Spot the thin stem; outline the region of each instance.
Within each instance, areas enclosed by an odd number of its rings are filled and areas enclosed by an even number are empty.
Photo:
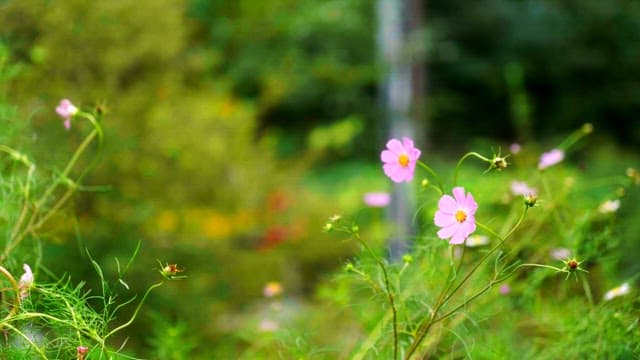
[[[67,178],[71,170],[81,155],[86,149],[90,143],[98,134],[98,130],[94,129],[85,139],[81,144],[76,150],[72,157],[63,171],[59,177],[61,179]],[[36,203],[36,207],[37,209],[41,208],[46,201],[49,196],[55,189],[60,182],[56,181],[48,187],[43,195]]]
[[[163,285],[164,281],[160,282],[155,284],[149,287],[149,288],[145,293],[143,297],[139,303],[130,319],[125,323],[119,326],[112,330],[104,337],[104,341],[112,335],[125,328],[132,324],[146,299],[152,290]]]
[[[503,237],[497,237],[501,240],[494,247],[481,258],[463,279],[449,294],[445,299],[445,302],[453,296],[462,286],[473,274],[487,258],[491,256],[496,250],[502,246],[505,241],[509,238],[520,225],[524,219],[526,215],[528,208],[526,205],[525,209],[521,215],[517,222],[511,230]],[[475,222],[478,226],[486,230],[490,230],[491,229],[482,224],[478,222]],[[495,237],[495,232],[490,231]]]
[[[457,183],[458,172],[461,165],[467,158],[473,156],[483,161],[491,163],[491,160],[483,156],[476,152],[469,152],[464,155],[458,162],[454,172],[453,183],[454,187]]]
[[[61,179],[67,179],[69,174],[79,159],[82,154],[97,135],[100,144],[101,146],[103,139],[102,130],[93,116],[83,113],[91,122],[95,128],[92,131],[79,146],[74,153],[59,178],[50,185],[39,199],[35,203],[33,212],[28,223],[25,228],[21,231],[18,231],[26,215],[21,215],[12,232],[12,235],[3,253],[0,257],[0,262],[5,260],[13,249],[30,233],[32,233],[45,223],[52,215],[56,211],[67,201],[71,194],[75,190],[72,186],[65,194],[44,217],[38,220],[38,216],[49,197],[58,186]],[[86,170],[81,176],[85,176]]]
[[[441,181],[438,175],[427,165],[423,162],[419,160],[417,162],[418,166],[419,165],[424,169],[434,178],[438,185],[438,188],[441,194],[444,192],[444,189]]]
[[[22,337],[25,341],[29,343],[31,348],[35,350],[40,356],[42,358],[46,360],[48,359],[46,355],[44,353],[33,341],[30,337],[25,334],[15,327],[9,324],[4,324],[4,327],[5,326]]]
[[[17,312],[20,307],[21,298],[20,295],[20,287],[18,283],[12,275],[7,269],[0,265],[0,272],[9,282],[13,288],[15,295],[13,306],[8,314],[0,323],[0,329],[4,325],[4,321],[11,317]]]
[[[392,311],[393,321],[394,348],[394,360],[398,359],[398,341],[397,318],[397,311],[393,294],[389,280],[385,264],[373,251],[360,237],[358,233],[353,234],[359,242],[363,245],[376,261],[382,270],[385,284],[385,288]]]
[[[31,179],[34,171],[35,171],[35,166],[31,165],[28,172],[25,187],[25,197],[23,205],[18,219],[13,229],[11,234],[10,239],[14,239],[18,232],[22,224],[26,217],[29,207],[29,199]]]
[[[512,276],[522,267],[537,267],[549,269],[559,272],[565,272],[567,271],[553,266],[544,265],[540,264],[531,264],[522,264],[518,265],[515,269],[505,276],[500,278],[491,280],[485,287],[448,312],[433,321],[438,322],[443,320],[450,316],[483,294],[490,289],[495,285],[500,283],[506,280]]]
[[[486,259],[492,255],[513,233],[520,225],[526,215],[528,208],[526,205],[524,210],[517,222],[507,235],[501,237],[488,227],[478,222],[476,224],[496,238],[500,239],[499,243],[495,246],[486,254],[475,265],[450,293],[446,294],[451,285],[448,285],[441,293],[431,316],[427,322],[424,322],[420,325],[415,339],[412,343],[405,356],[405,359],[409,359],[416,350],[436,320],[437,314],[440,309],[462,286],[474,273]]]

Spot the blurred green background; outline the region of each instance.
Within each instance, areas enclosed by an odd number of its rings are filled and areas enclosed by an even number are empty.
[[[131,293],[140,293],[157,278],[157,260],[180,264],[189,278],[156,291],[131,332],[127,350],[153,358],[202,357],[239,353],[253,342],[241,330],[259,326],[263,286],[270,281],[279,281],[299,312],[306,302],[313,302],[316,287],[355,253],[357,246],[322,234],[322,225],[332,213],[357,214],[366,221],[383,215],[382,209],[360,211],[364,192],[391,189],[377,161],[389,128],[378,100],[385,67],[379,60],[375,0],[184,0],[94,1],[0,0],[0,58],[6,64],[2,85],[3,102],[2,117],[27,129],[9,138],[14,147],[27,149],[43,164],[60,167],[82,137],[84,124],[77,124],[67,133],[53,110],[62,97],[85,109],[99,107],[105,111],[106,147],[102,163],[85,183],[107,185],[109,191],[80,194],[65,215],[50,223],[43,261],[52,272],[96,284],[84,247],[111,273],[116,272],[114,258],[126,259],[142,240],[142,251],[130,276]],[[640,3],[631,1],[424,0],[424,27],[414,34],[426,71],[425,113],[417,122],[425,124],[423,160],[450,172],[450,161],[469,150],[485,152],[517,142],[541,151],[552,147],[568,133],[589,121],[595,129],[587,150],[568,159],[580,171],[623,174],[627,166],[638,166],[640,137]],[[631,275],[639,266],[623,259],[622,266]],[[640,251],[636,238],[626,253]]]

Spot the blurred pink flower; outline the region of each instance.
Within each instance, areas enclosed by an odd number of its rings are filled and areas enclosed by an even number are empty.
[[[570,258],[571,256],[571,252],[569,249],[565,248],[556,248],[551,250],[551,257],[556,260],[565,260]]]
[[[465,191],[463,187],[457,187],[452,190],[454,197],[445,194],[440,198],[434,219],[435,225],[441,228],[436,235],[442,239],[446,239],[451,238],[450,244],[462,244],[470,234],[474,232],[476,228],[475,218],[474,216],[478,206],[470,192],[465,195]]]
[[[279,324],[272,320],[264,319],[260,321],[259,327],[260,331],[265,332],[274,332],[278,330],[279,326]]]
[[[499,291],[500,294],[505,295],[509,294],[511,290],[510,286],[508,284],[504,284],[500,286]]]
[[[514,143],[510,145],[510,151],[512,154],[516,154],[520,152],[521,150],[521,145],[517,143]]]
[[[512,194],[518,196],[535,195],[533,196],[537,195],[537,189],[530,187],[529,187],[527,183],[522,181],[512,181],[510,186]]]
[[[544,169],[548,167],[552,166],[562,161],[565,155],[563,151],[558,149],[554,149],[550,151],[542,154],[538,166],[539,169]]]
[[[20,278],[19,282],[20,294],[20,298],[24,299],[29,296],[29,292],[34,283],[34,276],[31,269],[29,265],[23,263],[24,274]]]
[[[402,141],[395,139],[390,139],[385,146],[388,148],[381,152],[381,159],[384,164],[383,167],[384,172],[392,181],[398,183],[403,182],[408,182],[413,179],[416,163],[421,154],[420,150],[414,147],[413,140],[407,137],[403,137]]]
[[[391,197],[389,193],[383,192],[369,192],[364,195],[363,200],[365,204],[371,207],[385,207],[389,205],[391,201]]]
[[[60,104],[56,108],[56,112],[65,120],[64,125],[67,130],[69,130],[71,126],[71,118],[78,113],[78,109],[68,99],[64,99],[60,101]]]

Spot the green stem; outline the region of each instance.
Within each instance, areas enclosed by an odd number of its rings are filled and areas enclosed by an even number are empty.
[[[130,319],[125,323],[117,327],[109,332],[104,338],[105,342],[107,338],[108,338],[119,331],[131,325],[137,316],[143,304],[150,293],[154,289],[163,285],[164,281],[155,284],[149,287],[149,289],[145,293],[143,297],[139,303]]]
[[[469,152],[464,155],[458,162],[455,169],[454,173],[453,182],[453,186],[455,187],[457,183],[457,180],[459,169],[462,163],[469,157],[473,156],[483,161],[491,163],[491,160],[483,156],[476,152]]]
[[[521,224],[525,217],[528,209],[526,205],[524,210],[517,222],[507,235],[501,237],[488,227],[478,222],[475,223],[481,228],[500,240],[498,244],[491,249],[488,253],[484,255],[458,284],[447,295],[446,293],[451,286],[449,284],[441,293],[431,316],[427,322],[424,322],[419,326],[415,340],[412,343],[405,356],[405,359],[409,359],[417,349],[420,344],[436,320],[437,314],[440,309],[464,284],[475,272],[496,250],[502,246],[504,242],[508,239]]]
[[[20,288],[18,283],[12,275],[7,269],[0,265],[0,272],[9,282],[13,288],[15,295],[14,302],[12,307],[8,314],[0,323],[0,329],[3,326],[5,321],[13,316],[17,312],[20,307],[21,298],[20,295]]]
[[[506,280],[515,274],[518,269],[522,267],[537,267],[549,269],[559,272],[566,272],[565,270],[552,266],[545,265],[539,264],[519,264],[515,269],[505,276],[500,278],[491,280],[485,287],[448,312],[434,320],[436,323],[445,319],[453,314],[483,294],[490,289],[495,285],[500,283]]]
[[[384,280],[386,293],[391,307],[393,319],[394,353],[394,360],[398,359],[398,341],[397,318],[397,311],[393,294],[389,280],[385,264],[373,251],[366,242],[361,239],[358,233],[353,234],[359,242],[363,245],[379,265],[383,273]]]
[[[435,171],[434,171],[427,165],[423,162],[419,160],[417,162],[418,166],[419,165],[429,173],[434,179],[437,182],[438,188],[441,194],[444,193],[444,189],[441,181],[439,177]]]
[[[100,125],[92,115],[87,113],[80,113],[90,121],[94,128],[90,134],[86,137],[76,150],[67,164],[65,168],[56,181],[55,181],[46,189],[41,197],[35,202],[33,211],[25,228],[21,231],[19,230],[27,214],[21,214],[4,251],[0,258],[0,262],[4,261],[12,250],[26,237],[26,235],[35,231],[49,219],[53,212],[57,211],[68,199],[75,189],[70,188],[65,194],[44,217],[38,220],[38,216],[40,212],[50,196],[55,190],[61,182],[60,180],[67,179],[71,171],[94,138],[98,137],[99,145],[99,149],[102,149],[103,137],[103,133]],[[86,168],[78,179],[78,181],[87,173]],[[8,148],[6,149],[2,148],[2,150],[7,151],[12,149]],[[26,208],[22,207],[24,212]]]
[[[59,177],[59,179],[67,179],[71,170],[75,165],[81,155],[86,149],[91,142],[99,133],[97,129],[94,129],[84,140],[81,144],[76,150],[72,157],[63,171]],[[57,187],[60,182],[56,181],[48,187],[43,195],[36,203],[36,209],[41,208],[46,201],[49,196]]]

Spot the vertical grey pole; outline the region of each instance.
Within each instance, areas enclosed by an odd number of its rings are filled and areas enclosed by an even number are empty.
[[[422,79],[421,67],[414,68],[412,61],[413,57],[408,42],[411,32],[418,28],[420,19],[419,0],[378,0],[377,6],[378,28],[377,39],[380,56],[385,73],[381,87],[381,107],[388,125],[389,137],[398,138],[405,136],[413,138],[417,146],[421,143],[420,138],[416,137],[416,128],[412,119],[412,110],[416,110],[414,96],[421,95]],[[389,252],[392,260],[397,260],[407,251],[409,238],[413,235],[411,220],[416,207],[413,183],[393,184],[392,197],[392,202],[389,208],[389,217],[394,227],[393,235],[389,242]]]

